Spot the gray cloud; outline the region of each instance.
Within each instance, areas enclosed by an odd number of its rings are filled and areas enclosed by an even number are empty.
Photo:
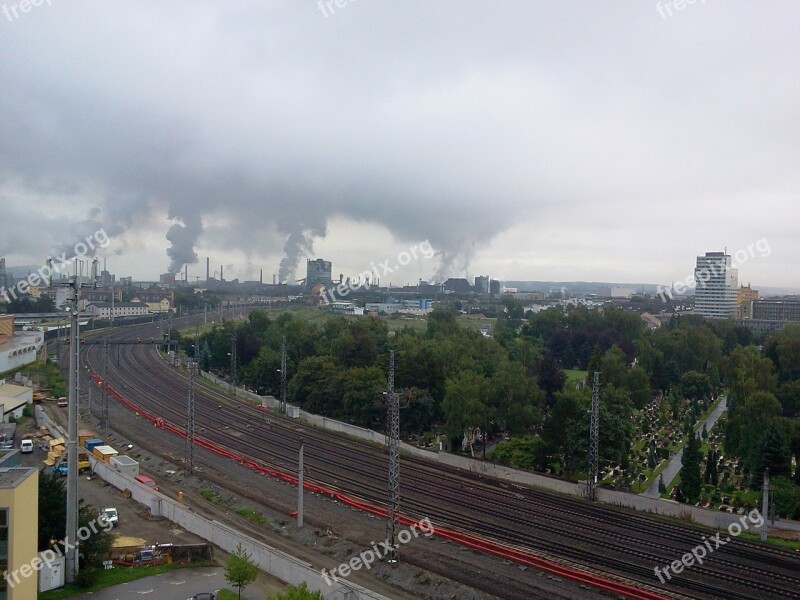
[[[768,11],[745,2],[697,3],[663,20],[653,4],[584,3],[579,9],[538,2],[353,2],[325,19],[314,2],[166,2],[145,5],[111,1],[100,4],[77,0],[39,7],[11,23],[0,20],[0,55],[16,59],[0,61],[0,195],[4,217],[0,227],[0,252],[43,253],[42,245],[71,245],[87,228],[101,223],[111,235],[153,228],[160,217],[169,248],[162,268],[174,272],[197,262],[200,245],[208,253],[236,250],[250,259],[283,253],[279,277],[288,281],[336,216],[385,225],[398,241],[428,239],[442,254],[430,273],[439,278],[468,272],[505,233],[524,223],[531,233],[524,249],[531,257],[559,251],[565,268],[602,270],[594,255],[619,264],[629,254],[658,254],[658,264],[687,261],[684,255],[772,236],[776,266],[799,252],[798,241],[783,230],[798,218],[798,180],[800,43],[792,27],[800,13],[794,2],[775,2]],[[585,247],[586,267],[573,264],[574,254],[536,242],[553,225],[566,245]],[[78,204],[73,225],[48,211],[66,202]],[[660,281],[667,275],[642,267],[630,279]],[[36,239],[19,234],[11,222],[28,224],[41,233]],[[536,272],[518,272],[513,278],[540,278]],[[634,240],[666,242],[645,249]]]

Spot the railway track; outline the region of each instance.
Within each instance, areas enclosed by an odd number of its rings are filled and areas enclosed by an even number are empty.
[[[688,569],[662,586],[656,578],[653,567],[669,564],[694,548],[709,531],[548,492],[483,478],[476,480],[461,471],[410,456],[402,456],[402,511],[417,518],[427,516],[436,524],[471,533],[526,551],[592,570],[599,569],[615,577],[664,593],[699,598],[797,598],[800,590],[800,554],[765,544],[736,539],[708,557],[702,568]],[[308,426],[242,402],[235,402],[209,385],[201,383],[196,387],[196,435],[279,469],[292,471],[300,438],[305,442],[308,477],[320,484],[349,494],[379,507],[385,502],[386,456],[380,447]],[[124,368],[111,370],[108,383],[143,408],[179,427],[185,426],[186,377],[164,363],[151,346],[123,346]],[[107,335],[107,340],[158,335],[146,326],[136,328],[136,333],[121,330]],[[102,366],[97,345],[85,349],[90,366]]]

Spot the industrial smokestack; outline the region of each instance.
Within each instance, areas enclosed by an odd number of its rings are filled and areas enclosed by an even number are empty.
[[[210,259],[211,258],[207,257],[207,272],[206,281],[210,280]]]
[[[224,281],[224,269],[223,265],[221,265],[220,270],[220,281]]]
[[[188,285],[188,264],[185,265],[184,276],[184,280]]]
[[[263,284],[263,269],[260,269],[260,278],[259,280],[260,284]]]
[[[273,274],[273,285],[276,285],[277,279],[277,274]]]

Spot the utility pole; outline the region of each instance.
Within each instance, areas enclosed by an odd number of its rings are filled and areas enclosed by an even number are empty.
[[[65,539],[66,556],[65,571],[65,579],[67,583],[74,583],[78,571],[77,540],[78,511],[78,448],[77,440],[78,418],[78,376],[80,343],[79,336],[79,301],[81,287],[97,287],[97,260],[93,260],[88,284],[81,283],[80,263],[76,256],[74,263],[74,276],[62,285],[70,288],[70,319],[69,374],[67,461],[68,470],[67,479],[67,497]],[[48,258],[48,264],[52,273],[51,260]]]
[[[196,365],[197,343],[195,346],[195,356],[188,362],[188,391],[187,414],[187,422],[185,442],[185,456],[186,472],[193,475],[194,469],[193,461],[194,459],[194,434],[195,404],[194,385],[195,369]]]
[[[229,390],[230,394],[235,397],[236,395],[237,362],[236,333],[234,332],[231,338],[231,350],[230,354],[231,358],[231,374]]]
[[[171,349],[171,341],[172,319],[172,310],[170,310],[168,314],[168,320],[166,336],[167,344],[167,350],[168,356]],[[175,366],[175,362],[174,360],[170,362]]]
[[[600,372],[594,372],[593,379],[590,421],[588,461],[589,466],[587,478],[587,499],[594,501],[597,499],[596,488],[598,476],[599,444],[599,393],[600,381],[599,383]]]
[[[297,517],[297,527],[302,529],[303,525],[304,509],[303,503],[304,487],[304,441],[301,439],[299,454],[298,483]]]
[[[287,360],[286,335],[283,335],[282,339],[281,356],[281,366],[280,371],[281,375],[280,388],[280,412],[285,414],[287,410],[286,405]]]
[[[768,527],[767,520],[769,512],[769,468],[766,468],[764,472],[763,489],[762,512],[762,520],[763,522],[760,529],[760,538],[763,542],[767,540],[768,532]]]
[[[396,548],[396,527],[399,499],[399,476],[400,468],[399,445],[399,399],[394,390],[395,350],[391,350],[390,355],[388,379],[387,408],[388,431],[387,442],[389,453],[389,467],[387,515],[387,538],[392,548],[387,555],[388,563],[393,564],[399,562]]]
[[[101,407],[101,427],[106,428],[108,427],[108,378],[109,354],[109,348],[106,340],[103,341],[104,358],[103,379]]]

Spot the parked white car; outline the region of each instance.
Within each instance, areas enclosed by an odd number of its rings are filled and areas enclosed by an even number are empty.
[[[32,439],[26,438],[21,440],[20,449],[21,453],[32,453],[34,450],[34,445]]]
[[[118,526],[119,518],[117,509],[112,507],[103,507],[100,512],[102,518],[113,527]]]

